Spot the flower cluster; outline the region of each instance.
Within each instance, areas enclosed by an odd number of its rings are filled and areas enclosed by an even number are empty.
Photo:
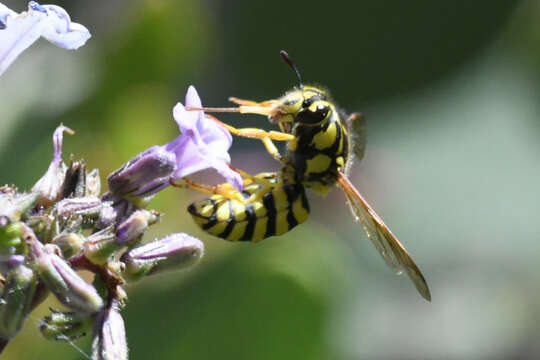
[[[145,208],[153,195],[189,175],[205,169],[214,169],[238,190],[242,187],[242,177],[230,168],[228,150],[233,142],[230,133],[218,123],[208,119],[202,111],[187,111],[180,102],[172,110],[181,133],[168,144],[150,147],[108,176],[109,192],[102,193],[98,169],[89,171],[83,160],[64,163],[62,159],[63,133],[74,134],[72,130],[61,124],[53,134],[54,157],[44,174],[27,193],[7,185],[0,187],[0,352],[19,331],[28,315],[50,294],[54,295],[67,309],[52,309],[41,323],[40,330],[45,338],[52,341],[73,341],[89,333],[93,334],[92,359],[128,359],[128,350],[121,310],[127,297],[124,288],[126,284],[160,272],[189,268],[203,256],[202,241],[184,233],[176,233],[148,242],[143,239],[146,229],[160,221],[160,212]],[[69,16],[63,9],[53,5],[40,5],[31,0],[27,12],[18,14],[0,3],[0,76],[20,53],[41,36],[61,47],[74,49],[84,44],[90,35],[84,26],[71,22]],[[185,101],[186,107],[201,108],[201,102],[194,87],[189,87]],[[87,270],[95,275],[89,283],[78,274],[77,270]]]
[[[126,298],[124,288],[126,284],[160,272],[187,268],[196,263],[203,254],[203,242],[184,233],[177,233],[149,242],[143,242],[143,236],[148,227],[159,222],[159,212],[142,208],[126,199],[111,193],[101,195],[98,170],[88,171],[83,161],[72,161],[67,165],[61,160],[62,132],[70,130],[61,124],[54,133],[54,158],[44,176],[38,180],[30,192],[20,192],[12,186],[0,186],[0,347],[4,347],[19,331],[29,313],[51,293],[66,307],[68,311],[53,310],[43,321],[40,329],[45,338],[55,341],[71,341],[94,331],[93,359],[127,359],[127,348],[123,323],[120,312]],[[83,269],[95,274],[92,284],[86,281],[76,272]]]

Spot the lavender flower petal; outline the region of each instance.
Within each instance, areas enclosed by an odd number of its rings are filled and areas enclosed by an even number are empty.
[[[0,76],[21,53],[38,39],[42,36],[49,41],[60,47],[68,49],[76,49],[85,44],[91,35],[85,27],[77,23],[71,22],[70,18],[66,11],[62,8],[54,5],[45,5],[41,6],[37,2],[31,1],[28,5],[28,11],[18,14],[8,8],[4,5],[0,3]]]
[[[174,152],[177,157],[177,169],[173,177],[175,181],[200,170],[208,168],[214,169],[237,189],[241,189],[243,184],[242,176],[229,168],[230,157],[228,151],[232,143],[232,137],[226,128],[206,117],[202,111],[187,111],[182,103],[178,103],[173,110],[173,114],[182,134],[170,143],[166,145],[167,149]],[[202,106],[200,99],[194,87],[190,86],[186,95],[186,107],[192,107],[197,108]]]

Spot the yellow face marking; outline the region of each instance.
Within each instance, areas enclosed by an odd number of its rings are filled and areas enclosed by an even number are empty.
[[[336,163],[340,168],[344,168],[345,164],[344,165],[344,160],[343,156],[340,156],[336,158]]]
[[[309,158],[306,162],[307,166],[306,171],[306,173],[320,173],[328,170],[330,166],[332,159],[328,156],[324,154],[318,154],[310,160]]]
[[[259,241],[263,239],[266,233],[267,228],[268,218],[261,218],[256,221],[253,234],[252,240],[255,241]]]
[[[242,238],[242,237],[244,233],[248,222],[246,221],[242,221],[242,222],[235,224],[230,234],[227,238],[227,240],[232,241],[237,241]]]
[[[328,127],[326,131],[321,131],[314,136],[313,137],[312,143],[316,148],[320,150],[325,149],[331,147],[335,143],[336,137],[337,127],[336,122],[332,122]]]

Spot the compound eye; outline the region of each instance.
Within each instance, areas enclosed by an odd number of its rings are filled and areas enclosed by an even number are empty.
[[[309,99],[305,99],[302,104],[302,108],[306,109],[310,107],[313,102],[313,99],[311,98],[307,98]]]
[[[310,111],[312,110],[306,109],[301,111],[297,114],[296,121],[301,123],[308,124],[316,124],[322,122],[327,116],[330,110],[330,107],[326,105],[321,104],[317,106],[315,111]]]

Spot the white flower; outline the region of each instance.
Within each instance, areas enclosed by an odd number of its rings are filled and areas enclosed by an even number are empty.
[[[76,49],[85,44],[91,36],[88,30],[82,25],[77,23],[71,22],[69,15],[63,8],[55,5],[40,5],[34,1],[28,2],[28,11],[18,14],[1,3],[0,4],[0,75],[4,72],[15,59],[27,48],[42,36],[49,41],[60,47],[71,50]]]

